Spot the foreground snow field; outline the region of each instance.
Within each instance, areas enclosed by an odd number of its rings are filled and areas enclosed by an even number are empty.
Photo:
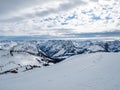
[[[84,54],[72,56],[73,57],[68,58],[62,62],[59,63],[55,65],[32,70],[25,73],[11,74],[1,75],[0,78],[0,90],[120,90],[120,53],[104,53],[102,52],[100,53]]]

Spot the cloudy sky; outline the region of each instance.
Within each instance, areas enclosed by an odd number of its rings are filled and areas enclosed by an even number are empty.
[[[0,0],[0,36],[30,36],[34,35],[43,36],[60,37],[77,36],[82,33],[93,33],[112,32],[117,31],[119,34],[120,28],[120,0]]]

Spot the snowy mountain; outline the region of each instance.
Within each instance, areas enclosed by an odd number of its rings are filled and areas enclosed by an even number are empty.
[[[0,74],[13,73],[23,72],[26,71],[36,68],[38,68],[51,65],[52,64],[54,64],[66,59],[74,55],[91,53],[102,52],[120,52],[120,41],[118,40],[109,41],[85,40],[87,41],[77,40],[42,40],[40,41],[1,41],[0,44]]]
[[[40,49],[45,52],[48,56],[52,57],[56,58],[54,57],[61,58],[66,58],[70,56],[79,54],[88,53],[103,52],[119,52],[120,50],[120,42],[119,40],[107,41],[103,41],[85,40],[86,41],[82,40],[84,41],[76,40],[49,40],[49,41],[39,44]]]
[[[49,57],[43,52],[39,49],[37,47],[35,43],[34,45],[32,41],[32,43],[30,42],[1,42],[0,47],[0,67],[1,71],[0,69],[0,74],[13,73],[23,72],[29,70],[33,69],[34,68],[39,68],[43,66],[50,66],[48,65],[53,64],[57,62],[56,60]],[[12,44],[15,43],[14,45]]]
[[[120,62],[119,57],[120,59],[120,53],[105,53],[102,52],[100,53],[85,54],[77,55],[73,56],[67,59],[62,62],[55,65],[40,69],[35,69],[34,71],[30,71],[25,73],[21,73],[14,75],[4,75],[0,76],[0,89],[3,90],[26,90],[39,90],[37,89],[46,90],[119,90],[120,88],[120,80],[119,78],[120,74],[119,69],[120,71]]]

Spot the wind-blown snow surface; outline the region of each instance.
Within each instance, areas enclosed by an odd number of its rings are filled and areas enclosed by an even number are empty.
[[[120,90],[120,53],[103,53],[103,52],[101,53],[85,54],[73,56],[53,66],[46,67],[41,69],[41,68],[26,72],[27,73],[21,73],[13,75],[8,74],[6,75],[1,75],[0,78],[0,90]]]

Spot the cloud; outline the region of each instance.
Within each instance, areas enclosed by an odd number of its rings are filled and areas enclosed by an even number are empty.
[[[97,2],[100,0],[91,0],[89,1]]]
[[[70,2],[60,4],[57,10],[58,10],[62,11],[71,9],[80,5],[84,5],[88,3],[80,0],[71,0],[73,1],[68,1]]]
[[[45,7],[44,6],[44,10],[41,10],[41,7],[37,8],[37,11],[36,8],[37,7],[33,7],[33,11],[35,12],[29,13],[25,13],[21,15],[14,16],[14,15],[10,17],[5,19],[1,19],[0,23],[1,22],[10,22],[17,21],[30,18],[39,17],[43,17],[48,15],[57,13],[73,9],[73,8],[78,6],[80,5],[84,5],[88,3],[81,0],[75,0],[71,1],[73,0],[68,0],[67,2],[65,1],[61,1],[61,3],[57,6],[59,7],[52,6],[54,7],[47,8],[49,7]],[[32,5],[34,6],[34,3],[36,6],[36,3],[40,0],[35,0],[33,4],[33,0],[26,0],[26,2],[24,2],[24,0],[17,2],[15,1],[17,0],[12,0],[13,4],[9,4],[8,2],[6,3],[5,2],[4,0],[3,3],[2,7],[1,5],[0,9],[1,7],[0,11],[4,14],[4,13],[9,11],[10,12],[14,11],[14,9],[17,13],[17,9],[23,8],[22,9],[26,8],[23,6],[26,5],[30,6],[32,2]],[[38,3],[42,3],[39,5],[42,5],[43,0],[42,0]],[[6,6],[5,8],[6,5],[5,5],[3,4],[6,4],[7,4],[7,8]],[[9,9],[9,6],[13,6],[11,7]],[[51,1],[49,0],[45,0],[47,1]],[[46,4],[46,6],[47,6],[48,2]],[[56,0],[59,1],[61,0]],[[55,2],[50,2],[53,3]],[[18,3],[18,7],[17,5]],[[19,12],[18,14],[20,14]]]
[[[25,9],[33,7],[39,5],[40,6],[50,2],[52,0],[0,0],[0,15],[1,19],[0,17],[0,22],[4,22],[11,21],[11,22],[16,20],[16,21],[20,18],[24,18],[24,15],[19,12],[26,10]],[[15,20],[12,20],[13,19]]]
[[[58,37],[65,36],[71,36],[72,38],[72,34],[78,36],[77,34],[81,33],[90,32],[88,33],[95,32],[102,32],[107,31],[116,30],[120,28],[120,16],[119,18],[120,11],[120,4],[119,2],[104,0],[35,0],[35,2],[32,1],[34,0],[27,0],[24,2],[23,0],[12,2],[15,0],[11,0],[11,3],[8,3],[7,0],[5,0],[7,4],[5,11],[3,11],[0,14],[1,17],[3,13],[4,18],[0,18],[0,35],[12,35],[10,36],[17,35],[17,36],[24,35],[39,35],[43,36],[43,37],[48,35],[53,36],[60,36]],[[2,7],[1,5],[0,8],[3,7],[5,7],[5,3]],[[101,3],[105,1],[107,3]],[[8,7],[12,5],[14,7]],[[17,8],[17,6],[18,2],[19,4]]]
[[[30,7],[36,5],[42,5],[42,4],[47,2],[51,0],[0,0],[0,13],[1,11],[0,15],[3,14],[4,14],[8,12],[13,12],[17,10],[23,9],[27,7]]]
[[[49,8],[46,10],[45,10],[38,12],[35,13],[35,16],[37,16],[41,17],[46,16],[53,13],[57,13],[63,11],[69,10],[73,8],[78,6],[79,5],[85,5],[87,3],[80,0],[75,0],[73,1],[67,1],[69,2],[59,4],[59,6],[55,8]],[[32,16],[31,14],[30,16]]]

